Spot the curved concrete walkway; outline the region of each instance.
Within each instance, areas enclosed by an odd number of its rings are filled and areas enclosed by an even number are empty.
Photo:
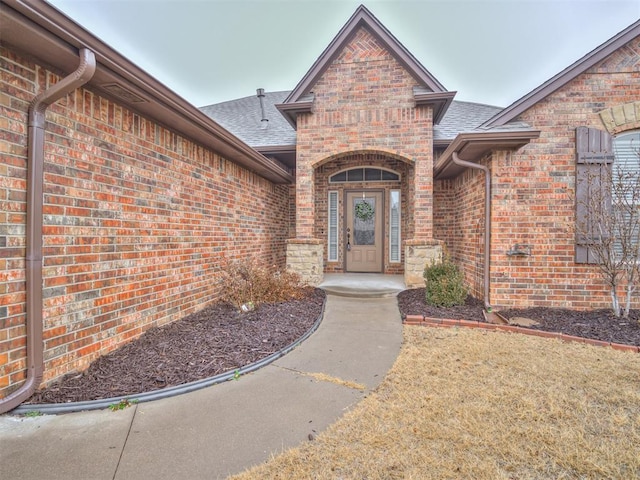
[[[380,383],[398,355],[402,339],[401,321],[395,297],[359,298],[328,295],[323,323],[312,336],[292,352],[259,371],[229,382],[171,398],[135,405],[120,411],[106,410],[27,418],[7,415],[0,417],[0,464],[3,478],[22,479],[60,479],[81,478],[86,480],[185,479],[210,479],[223,478],[265,461],[275,454],[309,440],[336,420]]]

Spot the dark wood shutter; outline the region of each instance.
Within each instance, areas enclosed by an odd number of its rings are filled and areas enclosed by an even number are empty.
[[[598,192],[598,198],[606,195],[602,200],[604,204],[603,208],[611,210],[611,189],[603,190],[600,183],[603,178],[611,178],[611,170],[614,159],[613,148],[613,138],[607,132],[592,128],[577,127],[576,134],[576,225],[583,226],[576,233],[576,263],[599,263],[594,251],[590,246],[602,240],[598,230],[594,225],[595,219],[593,219],[588,205],[591,203],[589,199],[593,192]]]

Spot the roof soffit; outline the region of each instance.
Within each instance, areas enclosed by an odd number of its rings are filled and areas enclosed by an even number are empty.
[[[441,121],[452,103],[457,92],[435,92],[437,93],[429,92],[430,93],[419,92],[418,89],[414,89],[414,98],[417,106],[424,105],[430,105],[433,109],[433,123],[437,125]]]
[[[457,177],[466,168],[456,164],[451,160],[455,151],[463,160],[477,162],[490,152],[497,150],[517,150],[540,136],[541,131],[528,129],[500,131],[481,131],[461,133],[456,138],[446,149],[434,165],[434,179],[440,180]]]
[[[310,91],[313,86],[362,26],[367,28],[371,34],[375,36],[397,61],[425,87],[432,92],[446,92],[445,87],[429,72],[419,62],[384,26],[366,7],[360,5],[348,21],[287,98],[283,104],[294,104],[300,102]]]
[[[493,127],[502,126],[515,119],[521,114],[589,69],[602,61],[610,55],[640,35],[640,19],[610,39],[593,50],[571,65],[497,114],[482,125],[482,127]]]

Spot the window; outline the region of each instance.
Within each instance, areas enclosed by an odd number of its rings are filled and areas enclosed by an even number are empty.
[[[329,178],[329,183],[364,182],[400,181],[400,177],[398,173],[378,168],[360,167],[362,168],[355,168],[336,173]]]
[[[328,261],[338,261],[338,191],[330,191],[328,194]]]
[[[638,173],[640,170],[640,131],[622,133],[613,139],[613,148],[615,160],[616,174],[620,179],[626,183],[632,182],[637,179]],[[627,190],[627,194],[632,193]]]
[[[615,236],[614,249],[616,258],[620,259],[632,257],[635,262],[638,256],[635,252],[638,244],[640,233],[640,131],[623,133],[613,138],[613,148],[615,160],[613,165],[611,186],[612,190],[613,226]]]
[[[390,193],[389,231],[389,243],[390,249],[389,253],[390,263],[397,263],[401,261],[400,242],[400,225],[401,203],[400,190],[392,190]]]

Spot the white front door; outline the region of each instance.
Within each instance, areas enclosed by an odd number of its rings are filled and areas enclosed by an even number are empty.
[[[345,206],[346,210],[346,272],[370,272],[381,273],[383,269],[383,230],[384,194],[380,191],[346,192]]]

